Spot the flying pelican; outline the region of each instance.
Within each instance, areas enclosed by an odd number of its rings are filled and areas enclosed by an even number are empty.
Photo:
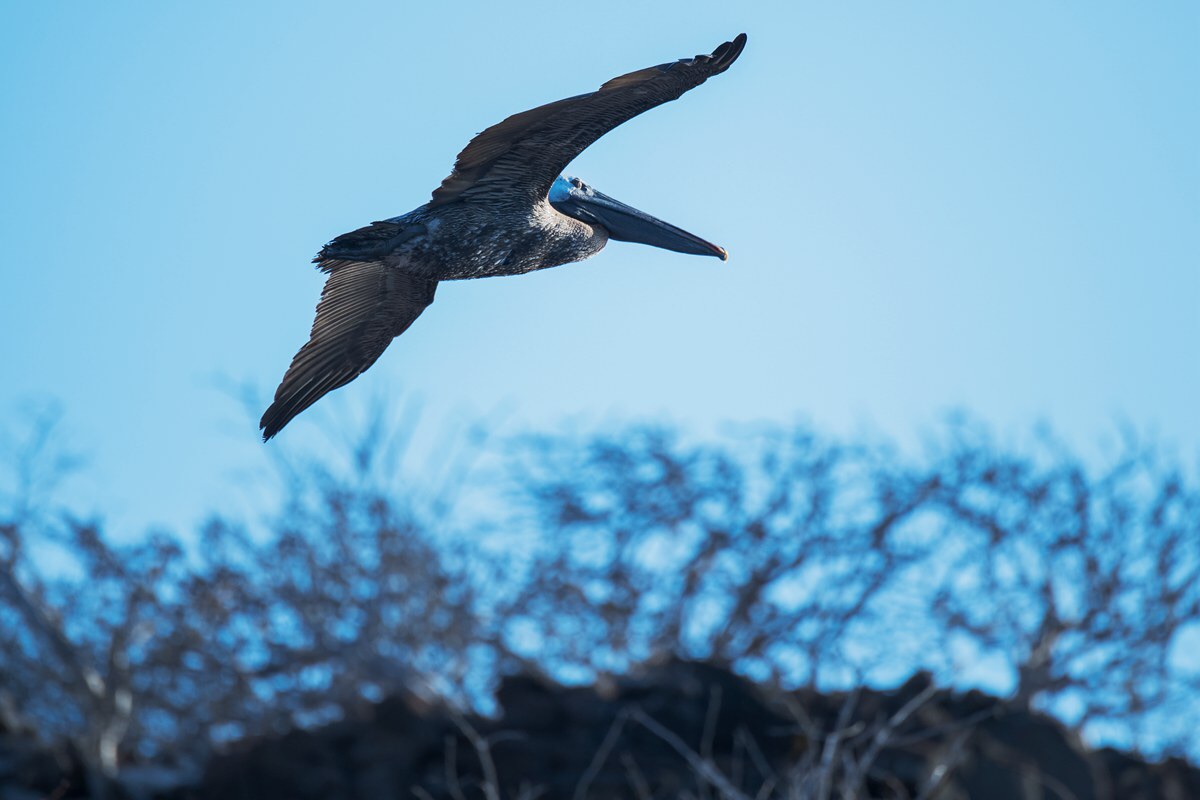
[[[438,281],[521,274],[585,259],[600,251],[609,240],[637,242],[684,253],[728,258],[724,249],[604,195],[578,179],[560,174],[577,155],[607,132],[647,110],[674,99],[725,70],[740,56],[747,39],[742,33],[710,53],[629,73],[606,82],[597,91],[564,99],[513,115],[477,135],[457,157],[452,173],[433,193],[428,203],[408,213],[339,236],[324,246],[313,260],[327,275],[308,342],[297,352],[260,423],[264,442],[277,434],[289,421],[329,392],[352,381],[379,358],[393,338],[403,333],[433,300]]]

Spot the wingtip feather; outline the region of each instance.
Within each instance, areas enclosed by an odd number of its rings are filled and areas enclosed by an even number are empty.
[[[259,425],[263,443],[270,441],[274,436],[278,434],[287,423],[288,419],[280,421],[280,414],[279,403],[276,402],[271,404],[265,412],[260,420]]]
[[[712,53],[711,57],[717,62],[716,66],[722,71],[726,69],[735,62],[743,50],[747,41],[747,35],[743,32],[734,37],[733,39],[722,44]]]

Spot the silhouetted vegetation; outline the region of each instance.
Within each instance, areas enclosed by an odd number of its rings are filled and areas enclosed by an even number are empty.
[[[716,441],[697,441],[663,426],[521,439],[488,447],[496,465],[474,476],[455,472],[454,481],[491,492],[484,523],[453,513],[454,505],[390,479],[398,435],[373,426],[351,449],[346,468],[330,470],[297,458],[281,459],[282,501],[267,522],[248,523],[220,513],[192,536],[113,537],[102,520],[79,519],[62,509],[60,479],[72,466],[45,418],[6,454],[13,468],[0,523],[0,732],[69,745],[89,786],[153,765],[169,768],[175,786],[198,785],[213,756],[241,740],[377,717],[388,697],[460,709],[419,725],[424,749],[456,740],[479,781],[472,790],[423,787],[428,796],[513,796],[567,783],[546,773],[515,774],[516,754],[489,768],[485,755],[497,736],[529,707],[500,697],[504,727],[470,714],[489,710],[503,674],[602,686],[666,657],[706,662],[715,675],[743,674],[773,695],[770,724],[743,720],[690,731],[685,711],[668,720],[644,691],[635,704],[608,701],[573,745],[594,750],[561,758],[582,796],[655,796],[669,785],[621,756],[627,736],[649,737],[693,781],[675,792],[724,797],[953,796],[949,774],[979,749],[970,736],[985,721],[1048,712],[1089,740],[1160,754],[1200,753],[1200,484],[1170,459],[1127,436],[1105,466],[1095,467],[1045,437],[1025,450],[1002,445],[969,423],[948,424],[921,458],[879,444],[827,439],[805,427],[757,428]],[[964,688],[971,675],[984,675],[1007,699],[963,704],[935,687]],[[890,700],[850,701],[863,686],[898,685],[922,669],[934,677]],[[565,725],[583,725],[559,704],[580,696],[548,691],[544,712]],[[779,724],[805,746],[761,755]],[[905,743],[914,736],[924,750],[899,774]],[[751,741],[762,759],[750,778]],[[832,708],[828,691],[850,691]],[[735,738],[741,772],[732,777]]]

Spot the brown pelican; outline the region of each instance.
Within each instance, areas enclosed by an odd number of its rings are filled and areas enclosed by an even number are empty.
[[[710,53],[633,72],[612,79],[593,92],[564,99],[512,116],[478,134],[458,156],[452,172],[433,193],[431,201],[407,214],[378,222],[337,237],[322,248],[314,261],[327,275],[308,342],[296,354],[260,423],[264,441],[276,435],[288,422],[327,393],[352,381],[379,358],[393,338],[404,332],[433,300],[438,281],[518,274],[586,259],[601,250],[609,240],[638,242],[684,253],[728,258],[722,248],[606,196],[580,180],[559,175],[575,157],[604,134],[641,113],[676,98],[729,67],[741,54],[747,38],[743,33]]]

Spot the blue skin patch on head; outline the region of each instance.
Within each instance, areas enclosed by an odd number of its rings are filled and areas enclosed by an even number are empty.
[[[563,176],[559,176],[554,182],[549,192],[548,198],[550,202],[562,202],[569,199],[572,186],[571,182]]]

